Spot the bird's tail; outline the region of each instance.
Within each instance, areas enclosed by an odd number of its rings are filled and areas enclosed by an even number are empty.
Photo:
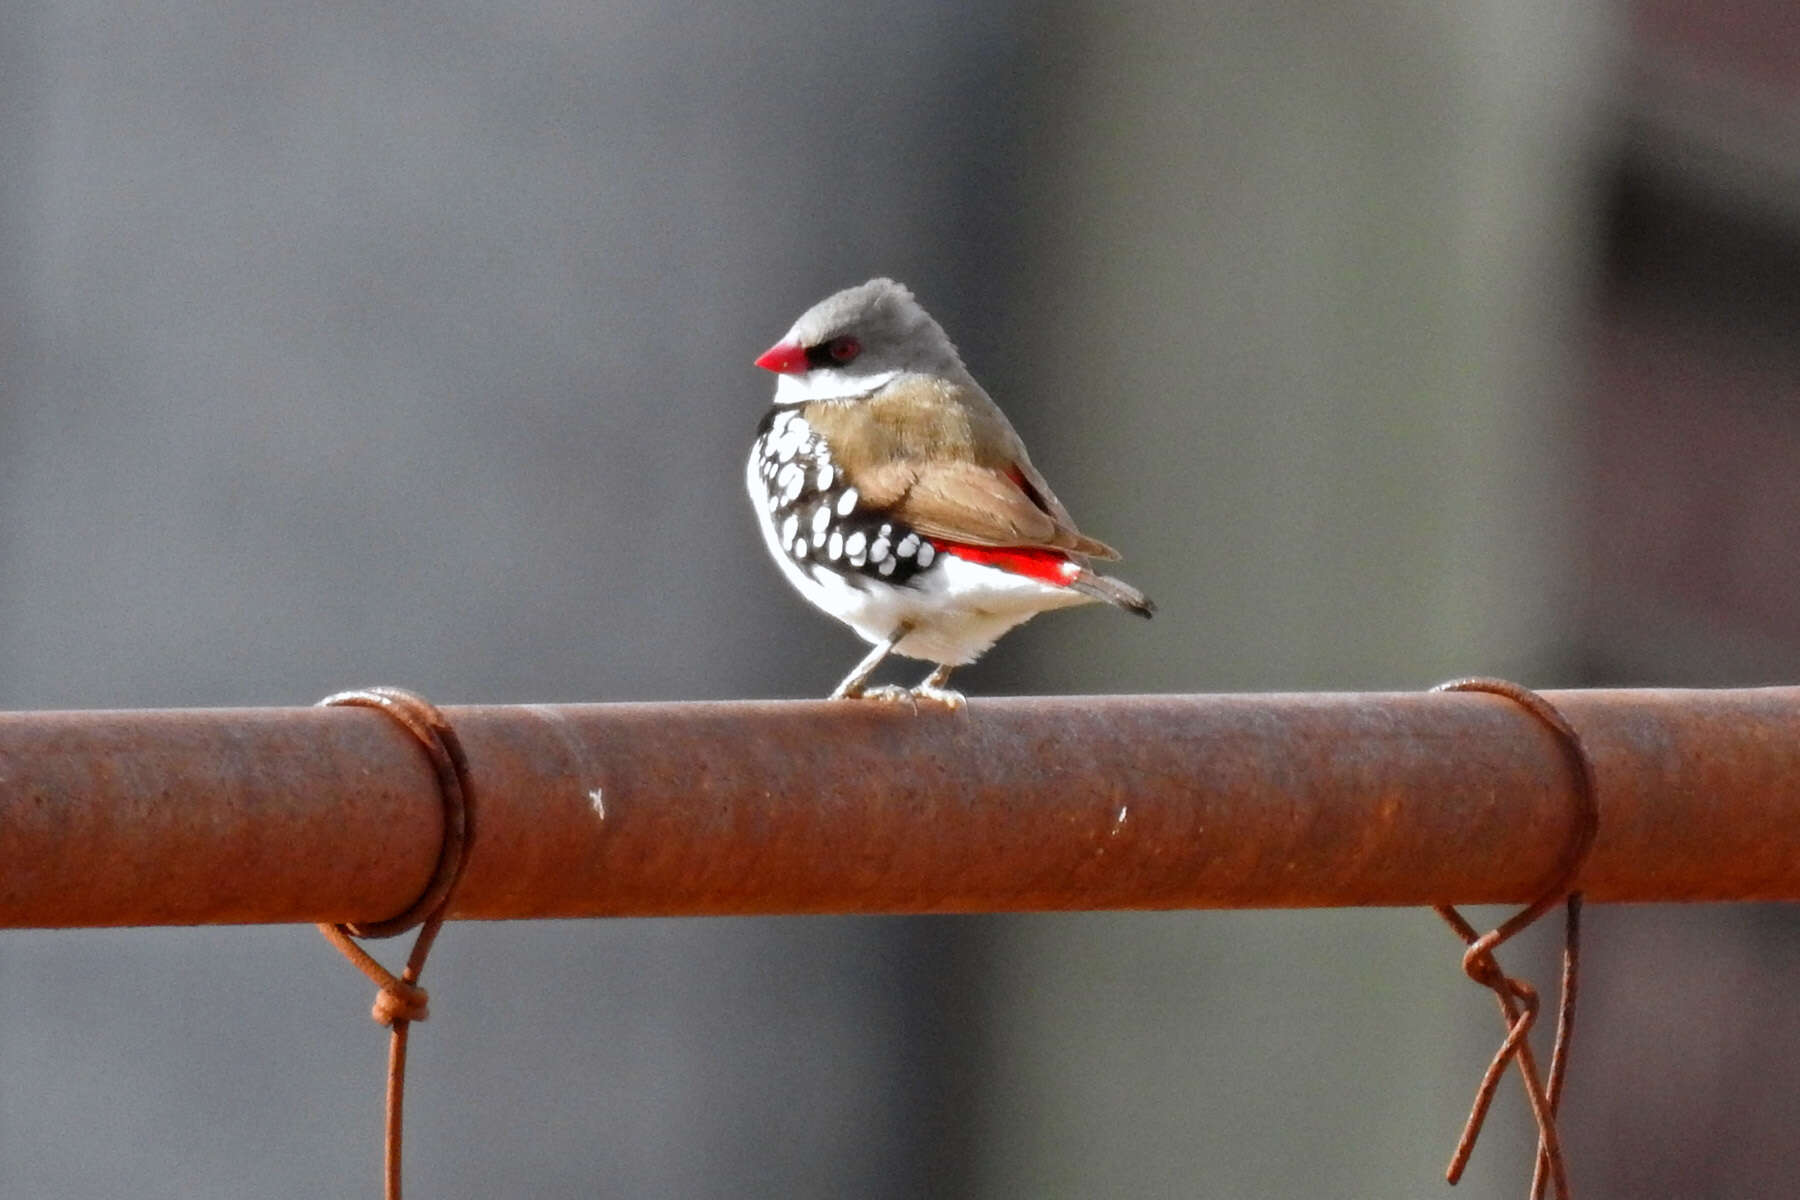
[[[1084,567],[1068,584],[1073,590],[1147,618],[1152,616],[1155,610],[1155,604],[1141,591],[1119,579],[1097,573]]]

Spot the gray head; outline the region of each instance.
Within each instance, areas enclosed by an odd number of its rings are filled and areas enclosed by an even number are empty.
[[[938,324],[917,302],[906,287],[888,278],[878,278],[833,294],[806,311],[777,344],[756,360],[758,365],[782,375],[776,399],[785,402],[784,392],[813,399],[854,396],[874,391],[902,373],[957,377],[966,374],[956,349]]]

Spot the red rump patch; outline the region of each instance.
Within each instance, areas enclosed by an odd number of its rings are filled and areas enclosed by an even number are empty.
[[[1081,568],[1060,551],[1036,548],[977,546],[931,538],[930,542],[939,552],[1059,586],[1067,586]]]

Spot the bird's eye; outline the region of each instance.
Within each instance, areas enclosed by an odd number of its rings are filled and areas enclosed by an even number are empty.
[[[861,343],[855,336],[843,335],[809,347],[805,353],[809,368],[816,368],[847,365],[858,357],[862,351]]]

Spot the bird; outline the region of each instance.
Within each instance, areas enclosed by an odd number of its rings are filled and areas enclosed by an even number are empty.
[[[952,669],[975,661],[1005,633],[1040,612],[1098,601],[1149,618],[1155,606],[1137,587],[1091,569],[1090,560],[1118,558],[1112,547],[1081,532],[1031,459],[1011,423],[968,370],[945,331],[905,286],[886,277],[838,291],[810,308],[754,364],[777,375],[772,403],[757,427],[746,468],[746,483],[765,545],[787,580],[806,600],[851,628],[873,647],[831,693],[831,699],[923,699],[958,709],[965,699],[946,685]],[[890,653],[931,663],[934,669],[914,688],[869,688],[868,679]]]

